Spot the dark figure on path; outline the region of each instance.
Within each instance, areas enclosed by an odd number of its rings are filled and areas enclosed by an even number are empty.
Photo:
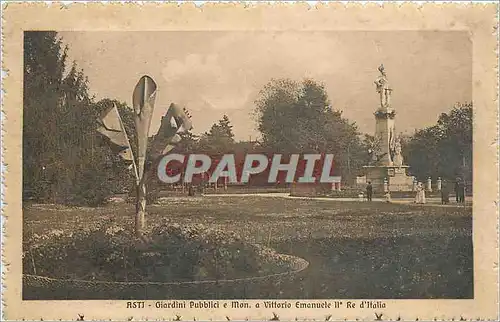
[[[368,201],[372,201],[373,188],[371,183],[369,180],[367,187],[366,186],[367,199]]]
[[[206,193],[205,192],[205,190],[208,185],[208,181],[205,177],[205,175],[204,174],[201,180],[200,185],[198,187],[198,191],[202,194]]]
[[[459,191],[460,187],[459,186],[460,178],[457,178],[455,182],[455,187],[454,187],[456,202],[459,203]]]
[[[188,196],[194,196],[195,194],[195,190],[192,184],[190,184],[188,190]]]
[[[464,203],[465,201],[465,183],[464,181],[460,181],[459,184],[459,203]]]
[[[456,202],[459,203],[464,203],[465,201],[465,184],[463,180],[460,179],[462,178],[457,178],[455,185]]]
[[[448,183],[444,180],[443,179],[441,190],[441,198],[442,204],[448,204],[449,202],[449,196],[450,192],[449,190]]]

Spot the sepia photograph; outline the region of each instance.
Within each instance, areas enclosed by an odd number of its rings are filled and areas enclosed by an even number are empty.
[[[88,32],[26,31],[24,37],[23,170],[23,298],[31,300],[66,299],[313,299],[334,298],[473,299],[472,197],[473,161],[472,49],[469,35],[464,32],[401,31],[367,32]],[[308,176],[306,166],[305,160],[315,172]]]
[[[498,5],[463,3],[265,3],[105,3],[15,4],[3,4],[2,83],[2,300],[6,320],[212,321],[474,321],[498,319],[498,197]]]

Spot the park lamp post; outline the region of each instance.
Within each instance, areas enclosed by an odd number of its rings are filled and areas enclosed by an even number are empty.
[[[135,87],[132,99],[133,103],[136,145],[135,155],[132,149],[119,113],[115,104],[104,112],[100,120],[99,132],[109,138],[111,142],[121,148],[120,156],[125,160],[131,161],[135,179],[136,196],[135,231],[137,236],[142,237],[145,226],[146,202],[146,187],[149,169],[146,165],[151,161],[155,161],[160,157],[170,152],[181,139],[179,133],[190,130],[192,126],[189,114],[183,109],[172,103],[162,119],[161,125],[150,146],[148,148],[148,141],[157,90],[157,85],[151,77],[143,75]]]

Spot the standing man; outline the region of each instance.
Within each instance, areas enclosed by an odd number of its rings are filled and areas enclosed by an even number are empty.
[[[454,188],[455,192],[456,202],[459,203],[460,201],[460,179],[461,178],[457,177],[455,183],[455,190]]]
[[[465,201],[465,183],[462,179],[459,184],[459,201],[460,203],[464,203]]]
[[[441,203],[444,204],[448,204],[449,202],[449,189],[448,184],[446,180],[444,180],[442,181],[441,194]]]
[[[189,184],[188,192],[188,196],[195,196],[195,191],[194,187],[192,183]]]
[[[367,199],[368,201],[372,201],[373,188],[371,182],[372,181],[368,181],[367,188],[366,186]]]

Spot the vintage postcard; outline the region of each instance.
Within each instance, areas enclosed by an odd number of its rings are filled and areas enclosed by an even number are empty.
[[[204,3],[121,3],[3,3],[2,59],[4,99],[2,103],[3,203],[4,235],[2,248],[4,313],[7,320],[150,320],[393,321],[469,321],[498,319],[498,5],[493,3],[318,3],[314,5],[302,3]]]

